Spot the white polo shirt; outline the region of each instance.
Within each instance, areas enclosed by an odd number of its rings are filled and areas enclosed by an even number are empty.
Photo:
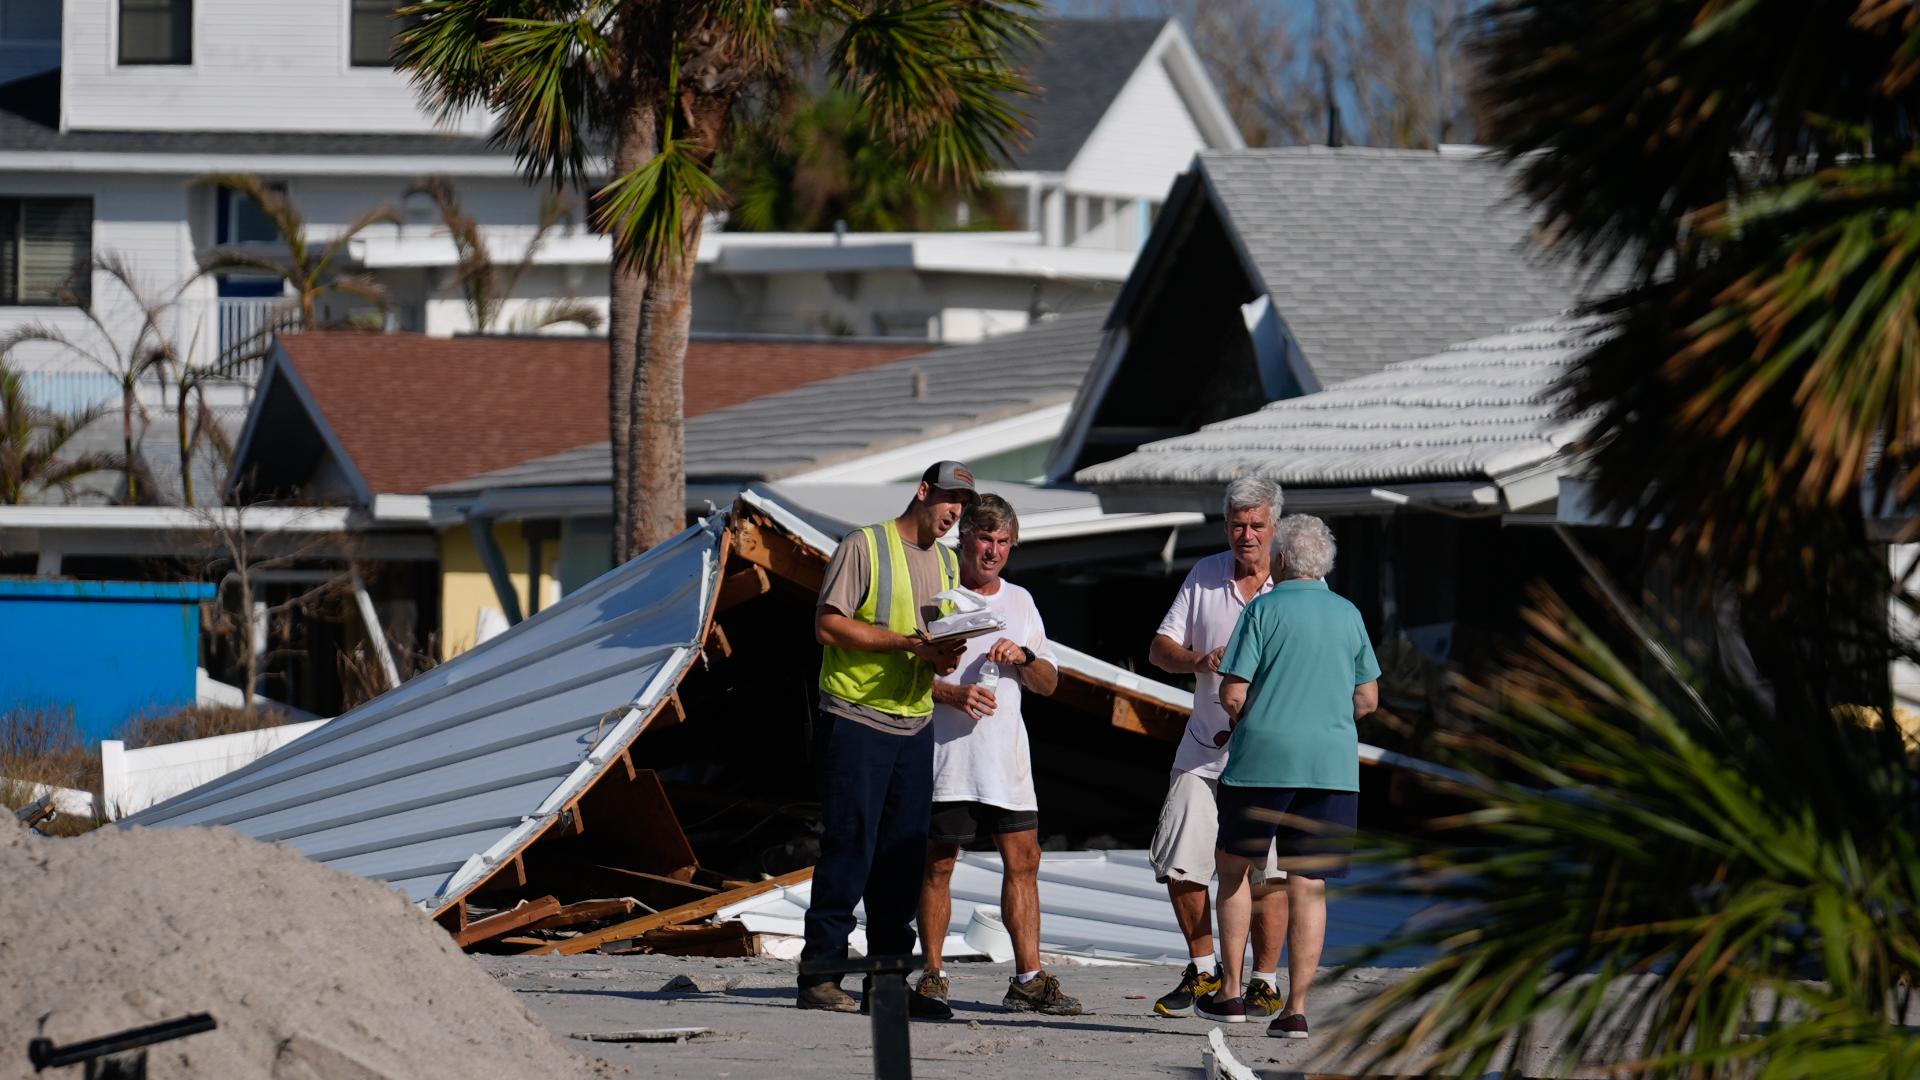
[[[1234,559],[1231,550],[1200,559],[1190,570],[1156,633],[1201,654],[1226,646],[1246,605],[1233,581]],[[1218,702],[1222,679],[1216,673],[1195,672],[1194,708],[1174,758],[1174,769],[1218,779],[1226,765],[1226,745],[1215,745],[1217,735],[1228,730],[1228,716]],[[1260,585],[1256,597],[1273,589],[1271,576]]]

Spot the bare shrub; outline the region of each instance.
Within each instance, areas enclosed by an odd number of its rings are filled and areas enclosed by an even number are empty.
[[[292,717],[271,708],[246,709],[238,706],[201,704],[182,708],[164,713],[144,714],[133,717],[119,729],[118,735],[130,749],[135,749],[274,727],[293,722]]]

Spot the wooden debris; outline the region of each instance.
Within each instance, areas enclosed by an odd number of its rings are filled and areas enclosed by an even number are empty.
[[[637,939],[640,951],[663,955],[716,957],[751,957],[756,955],[754,936],[738,919],[724,922],[662,927],[645,933]]]
[[[809,867],[738,889],[722,893],[658,913],[620,923],[561,942],[528,951],[528,954],[575,955],[595,950],[604,943],[641,937],[649,931],[705,919],[733,903],[787,886],[810,880],[813,870]]]
[[[765,569],[757,565],[751,565],[745,569],[727,576],[722,582],[717,603],[717,611],[724,611],[771,591],[771,579]]]
[[[455,943],[463,949],[513,933],[541,920],[557,914],[563,907],[555,896],[545,896],[531,901],[522,901],[512,908],[469,923],[466,928],[454,934]]]
[[[524,931],[529,933],[626,918],[631,915],[638,905],[632,898],[620,898],[583,901],[565,905],[552,915],[525,926]],[[545,944],[537,941],[532,944]]]

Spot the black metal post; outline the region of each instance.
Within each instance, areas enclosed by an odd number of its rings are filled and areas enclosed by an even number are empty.
[[[210,1014],[200,1013],[58,1047],[48,1038],[35,1038],[29,1042],[28,1057],[36,1072],[49,1068],[88,1063],[88,1077],[144,1076],[144,1047],[212,1029],[218,1025]]]
[[[801,965],[802,975],[836,979],[848,974],[862,974],[867,980],[864,996],[872,1027],[874,1074],[876,1080],[911,1080],[911,1060],[906,975],[923,965],[924,956],[892,956],[842,960],[830,963],[817,962]]]

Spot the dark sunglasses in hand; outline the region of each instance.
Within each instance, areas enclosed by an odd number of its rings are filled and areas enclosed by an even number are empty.
[[[1232,734],[1230,729],[1222,729],[1213,735],[1213,744],[1217,747],[1225,747],[1229,742]]]

